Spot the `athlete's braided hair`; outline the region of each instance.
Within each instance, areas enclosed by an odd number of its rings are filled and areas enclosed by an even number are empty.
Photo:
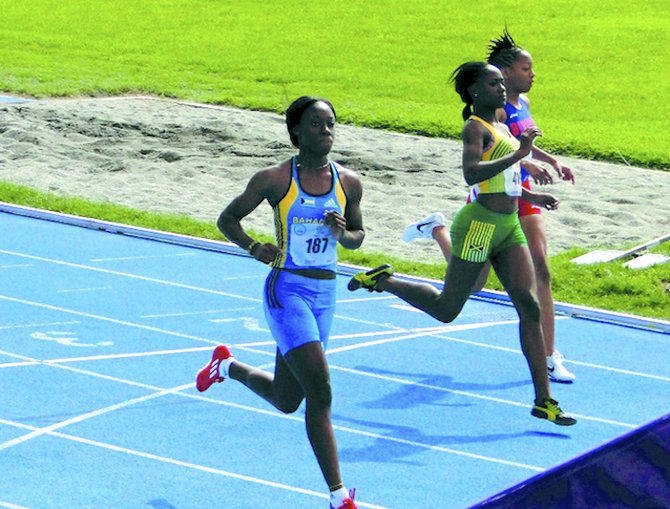
[[[299,146],[299,141],[296,135],[292,131],[293,127],[298,125],[303,114],[310,106],[317,102],[323,102],[327,104],[332,111],[336,119],[337,117],[334,107],[328,100],[322,98],[309,96],[302,96],[292,102],[285,112],[287,128],[291,142],[297,149]]]
[[[488,47],[489,53],[487,58],[487,62],[499,68],[507,67],[511,67],[520,55],[525,50],[521,47],[517,45],[509,33],[506,25],[503,32],[503,33],[499,38],[491,40]]]
[[[466,120],[472,115],[472,106],[474,101],[469,91],[469,87],[474,84],[485,71],[488,65],[486,62],[472,61],[460,65],[457,69],[454,70],[449,80],[455,84],[455,89],[465,104],[462,113],[463,119]]]

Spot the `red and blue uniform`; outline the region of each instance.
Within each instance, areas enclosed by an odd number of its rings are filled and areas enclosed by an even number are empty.
[[[513,136],[518,139],[525,130],[531,127],[537,127],[530,112],[528,101],[523,96],[519,96],[519,105],[518,107],[506,101],[504,109],[506,114],[506,120],[505,122]],[[523,216],[537,214],[541,214],[542,209],[538,206],[530,203],[520,198],[519,201],[519,216]],[[522,166],[521,170],[522,186],[530,191],[531,188],[530,175]]]

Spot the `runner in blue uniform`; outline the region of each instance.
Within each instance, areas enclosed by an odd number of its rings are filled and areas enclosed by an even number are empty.
[[[336,115],[333,106],[327,100],[305,96],[294,101],[285,114],[290,139],[298,151],[298,155],[253,175],[245,190],[224,209],[218,220],[218,227],[227,238],[247,250],[256,260],[270,265],[263,298],[265,315],[277,346],[274,374],[254,368],[237,360],[225,344],[214,348],[211,359],[196,376],[196,386],[201,392],[229,377],[242,383],[282,412],[293,414],[304,400],[307,435],[329,490],[331,509],[357,509],[354,500],[355,490],[348,491],[341,478],[336,441],[331,421],[331,385],[325,350],[335,310],[337,243],[348,249],[357,249],[365,239],[360,204],[362,188],[358,175],[328,159],[334,140]],[[261,243],[248,236],[240,222],[265,200],[272,206],[275,219],[276,243]]]

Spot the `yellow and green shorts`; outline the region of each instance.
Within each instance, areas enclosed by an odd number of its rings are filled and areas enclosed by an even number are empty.
[[[478,263],[483,263],[502,251],[514,246],[528,244],[519,221],[517,212],[506,214],[491,211],[476,201],[473,201],[465,205],[456,215],[452,223],[450,231],[452,243],[452,255],[467,261]]]

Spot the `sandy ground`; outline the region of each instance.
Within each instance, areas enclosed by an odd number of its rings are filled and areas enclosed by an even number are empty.
[[[15,104],[0,104],[0,179],[67,196],[77,196],[96,201],[112,202],[144,210],[184,214],[213,223],[224,206],[239,193],[254,172],[293,154],[282,116],[268,113],[206,106],[153,98],[53,99]],[[448,219],[462,206],[467,191],[460,168],[461,146],[459,141],[405,135],[339,124],[332,158],[361,174],[364,190],[362,207],[367,234],[363,249],[424,261],[441,261],[438,248],[428,240],[406,244],[399,238],[406,224],[436,210],[442,211]],[[563,157],[576,176],[576,186],[562,181],[542,188],[558,197],[562,203],[557,211],[545,213],[551,254],[572,247],[615,247],[647,241],[670,232],[670,173]],[[244,227],[271,234],[273,223],[270,207],[263,205],[245,220]]]

